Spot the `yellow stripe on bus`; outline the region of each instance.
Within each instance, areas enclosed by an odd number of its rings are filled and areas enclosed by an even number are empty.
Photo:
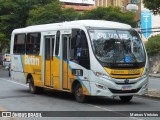
[[[145,67],[143,67],[139,69],[130,69],[126,70],[120,69],[116,70],[118,69],[110,69],[105,67],[105,69],[109,75],[113,78],[137,78],[141,76],[143,72],[144,68]]]

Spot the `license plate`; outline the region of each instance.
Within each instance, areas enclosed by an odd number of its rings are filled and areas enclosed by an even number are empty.
[[[131,86],[122,86],[122,90],[131,90]]]

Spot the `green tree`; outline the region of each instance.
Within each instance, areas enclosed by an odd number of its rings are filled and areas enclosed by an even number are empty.
[[[0,51],[5,48],[8,48],[9,46],[10,41],[9,40],[6,35],[0,32]]]
[[[152,10],[153,13],[156,14],[160,14],[160,0],[143,0],[144,6],[149,9]]]
[[[37,8],[30,11],[29,14],[29,19],[27,20],[27,24],[30,25],[42,24],[53,23],[57,22],[68,21],[75,20],[78,16],[78,12],[77,12],[74,10],[70,8],[68,9],[63,8],[61,3],[58,1],[54,1],[49,4],[47,4],[43,6],[37,7]]]
[[[10,34],[13,29],[18,28],[24,27],[26,26],[26,22],[28,18],[29,14],[29,10],[34,9],[39,6],[43,6],[43,5],[47,4],[53,0],[1,0],[0,3],[0,26],[1,26],[0,30],[2,33],[2,31],[8,34]]]
[[[71,8],[66,8],[68,9],[61,9],[62,13],[62,15],[60,21],[66,21],[77,20],[80,14],[78,12]]]
[[[133,12],[129,12],[129,11],[124,13],[124,11],[123,13],[119,7],[99,7],[97,8],[89,11],[83,12],[85,13],[81,15],[80,18],[81,19],[93,19],[102,20],[106,20],[120,22],[124,23],[129,24],[133,27],[136,27],[137,24],[135,20],[134,22],[134,18],[135,14]]]
[[[160,34],[158,34],[158,35],[150,37],[146,43],[145,44],[145,45],[148,55],[154,55],[158,53],[159,51],[160,53]]]
[[[55,0],[0,0],[0,30],[1,36],[0,43],[4,43],[3,39],[4,40],[7,39],[9,40],[11,36],[10,36],[13,29],[18,28],[24,27],[26,26],[26,22],[28,18],[29,14],[29,12],[31,9],[35,9],[37,7],[42,6],[49,3]]]

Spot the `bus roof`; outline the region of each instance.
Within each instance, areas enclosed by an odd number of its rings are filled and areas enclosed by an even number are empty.
[[[45,24],[39,25],[29,26],[25,28],[16,29],[12,32],[15,33],[21,32],[25,31],[25,32],[34,30],[38,29],[39,30],[50,30],[50,28],[54,29],[56,28],[60,28],[73,27],[74,29],[74,26],[81,26],[88,27],[86,26],[91,27],[95,27],[110,28],[128,29],[132,28],[131,27],[130,25],[122,23],[110,21],[100,20],[75,20],[77,21],[72,21],[57,23]]]

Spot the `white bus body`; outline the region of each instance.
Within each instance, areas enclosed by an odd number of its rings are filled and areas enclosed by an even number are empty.
[[[122,101],[130,101],[133,95],[142,95],[146,93],[148,88],[148,58],[143,44],[137,32],[129,25],[116,22],[97,20],[78,20],[80,21],[75,21],[42,25],[31,26],[24,28],[16,29],[12,32],[10,53],[11,57],[11,76],[13,79],[29,83],[31,93],[35,93],[42,90],[42,88],[46,88],[71,92],[75,93],[76,100],[79,102],[83,102],[86,96],[120,96]]]

